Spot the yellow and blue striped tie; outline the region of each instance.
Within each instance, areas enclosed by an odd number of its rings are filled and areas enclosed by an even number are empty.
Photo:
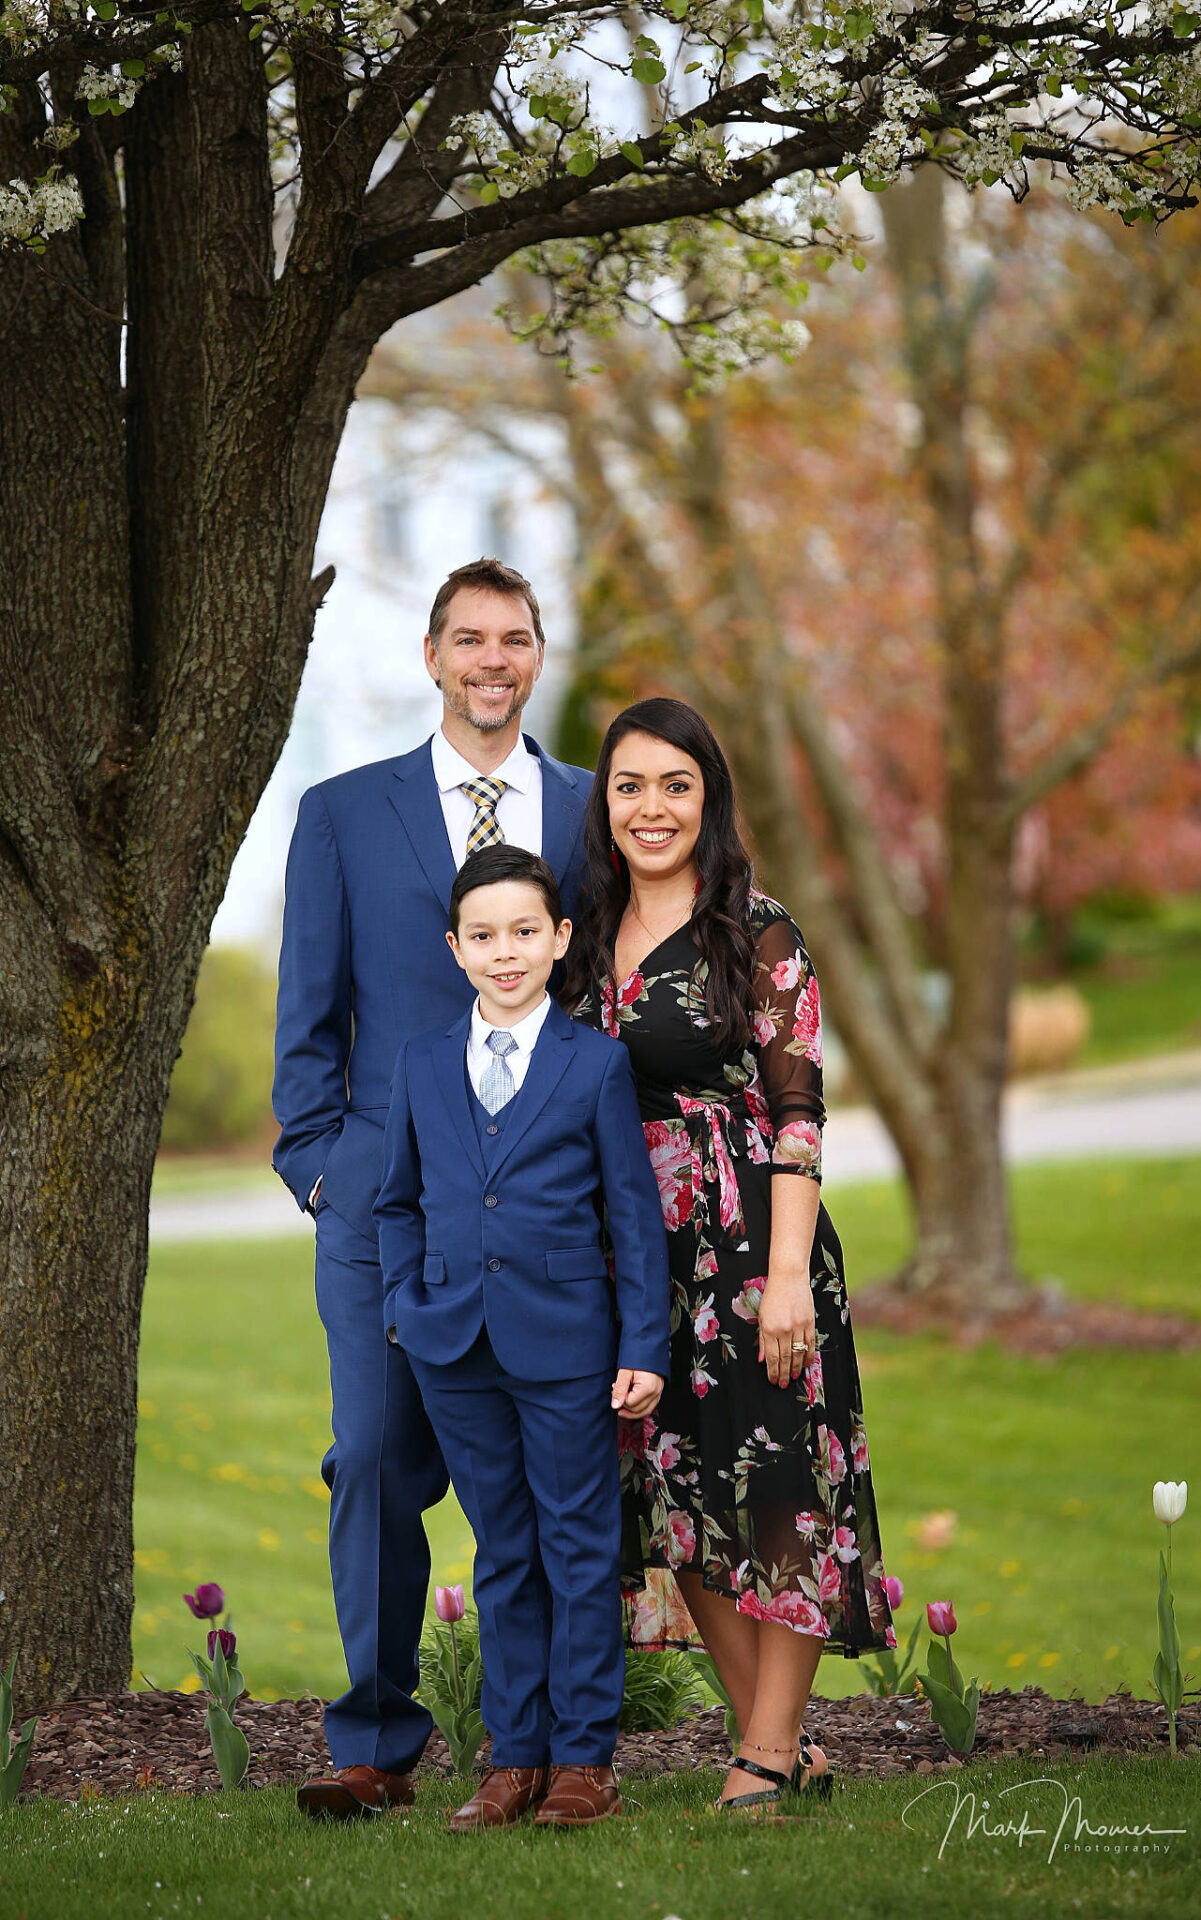
[[[504,834],[496,815],[496,808],[507,787],[507,783],[481,775],[478,779],[462,783],[462,789],[477,807],[468,833],[466,849],[468,855],[490,846],[504,843]]]

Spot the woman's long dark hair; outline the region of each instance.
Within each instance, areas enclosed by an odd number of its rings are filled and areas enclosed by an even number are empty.
[[[707,968],[705,1007],[717,1044],[725,1050],[748,1045],[751,1035],[754,948],[748,924],[752,863],[738,831],[734,786],[725,756],[709,725],[695,709],[678,699],[654,696],[629,706],[613,720],[603,741],[584,822],[585,866],[582,909],[566,958],[561,1003],[572,1012],[589,993],[599,993],[606,982],[617,991],[614,940],[631,891],[628,862],[613,848],[607,792],[614,752],[621,740],[633,732],[645,733],[681,750],[700,766],[704,796],[701,828],[693,857],[701,881],[691,920],[692,937]]]

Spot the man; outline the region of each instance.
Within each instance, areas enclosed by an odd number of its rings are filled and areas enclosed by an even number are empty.
[[[336,1610],[351,1685],[324,1716],[334,1773],[300,1788],[304,1809],[348,1819],[412,1801],[412,1770],[432,1729],[431,1716],[412,1698],[431,1562],[421,1514],[445,1495],[448,1477],[406,1358],[382,1337],[383,1285],[372,1207],[378,1191],[391,1072],[402,1040],[467,1012],[473,991],[445,944],[452,882],[467,853],[505,840],[546,857],[573,914],[582,866],[581,823],[592,775],[557,762],[521,733],[520,717],[542,669],[545,645],[538,603],[527,580],[497,560],[483,559],[454,571],[436,595],[424,644],[426,667],[444,695],[441,728],[415,752],[336,776],[303,795],[288,862],[278,1001],[274,1109],[281,1128],[273,1162],[299,1203],[316,1216],[316,1296],[330,1354],[334,1443],[322,1466],[331,1495],[330,1555]]]

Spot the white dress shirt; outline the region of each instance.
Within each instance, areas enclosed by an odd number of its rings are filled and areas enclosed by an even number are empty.
[[[550,1010],[550,997],[546,994],[540,1004],[512,1026],[498,1029],[482,1015],[478,998],[473,1009],[467,1045],[466,1061],[469,1079],[477,1098],[481,1098],[481,1085],[486,1070],[498,1057],[488,1045],[488,1036],[495,1031],[506,1031],[512,1036],[516,1046],[504,1056],[517,1091],[523,1084],[535,1044]]]
[[[539,758],[529,752],[520,736],[508,757],[486,777],[505,782],[506,790],[497,804],[496,817],[506,842],[539,855],[542,849],[542,770]],[[456,868],[466,859],[468,833],[476,813],[476,805],[462,790],[462,783],[484,777],[449,742],[441,728],[431,738],[433,772],[439,791],[443,816]]]

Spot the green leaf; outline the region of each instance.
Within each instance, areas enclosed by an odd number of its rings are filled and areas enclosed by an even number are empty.
[[[662,61],[657,57],[642,56],[634,59],[631,65],[632,77],[643,85],[657,85],[666,78],[666,69]]]
[[[927,1670],[938,1683],[954,1692],[956,1696],[962,1698],[964,1691],[964,1684],[962,1676],[953,1658],[949,1661],[946,1647],[941,1641],[930,1640],[927,1661]]]
[[[133,58],[121,62],[120,70],[124,76],[131,78],[140,78],[145,74],[146,68],[144,60]]]
[[[878,194],[886,192],[891,182],[871,179],[864,177],[861,182],[863,189],[871,193]]]
[[[31,1748],[37,1721],[32,1718],[24,1723],[18,1738],[0,1771],[0,1809],[12,1805],[17,1797]]]
[[[645,164],[642,151],[638,144],[632,141],[621,142],[620,153],[634,166],[640,168]]]
[[[1164,1659],[1171,1668],[1179,1669],[1179,1646],[1174,1616],[1174,1598],[1168,1580],[1165,1554],[1161,1549],[1158,1601],[1158,1614],[1160,1649]]]
[[[114,104],[107,98],[89,98],[88,103],[88,114],[94,117],[103,115],[109,112]]]
[[[851,263],[854,269],[858,272],[863,272],[866,268],[868,263],[865,257],[858,253],[854,253],[851,257]]]
[[[93,0],[93,11],[97,18],[105,21],[113,19],[117,11],[115,0]]]
[[[856,162],[844,162],[833,171],[833,178],[837,183],[854,174],[859,170]]]
[[[531,95],[528,104],[531,117],[537,120],[547,117],[549,109],[549,101],[546,96],[538,95]]]
[[[481,205],[488,206],[496,202],[499,197],[499,185],[495,182],[489,181],[482,184],[478,192],[479,201]]]
[[[214,1702],[210,1702],[205,1723],[223,1787],[229,1791],[239,1785],[247,1770],[249,1759],[249,1747],[245,1735],[234,1724],[224,1709]]]
[[[1177,9],[1173,15],[1173,31],[1176,37],[1183,39],[1192,35],[1196,30],[1201,19],[1201,15],[1182,9]]]
[[[688,11],[690,0],[664,0],[665,9],[677,22],[684,19]]]
[[[596,153],[589,149],[585,149],[572,155],[566,163],[566,168],[569,173],[579,177],[585,177],[595,170],[597,159]]]
[[[762,22],[763,16],[763,0],[745,0],[747,16],[752,23],[758,24]]]
[[[931,1712],[951,1751],[960,1753],[968,1751],[974,1734],[975,1712],[971,1705],[958,1697],[938,1681],[927,1675],[920,1675],[920,1683],[930,1702]]]
[[[873,30],[874,25],[873,16],[868,12],[848,12],[843,19],[843,31],[848,44],[855,44],[867,38]]]
[[[1019,129],[1015,129],[1010,132],[1009,143],[1015,157],[1021,156],[1026,140],[1026,134]]]
[[[1043,89],[1050,97],[1059,98],[1062,94],[1062,77],[1057,73],[1047,74],[1043,82]]]

